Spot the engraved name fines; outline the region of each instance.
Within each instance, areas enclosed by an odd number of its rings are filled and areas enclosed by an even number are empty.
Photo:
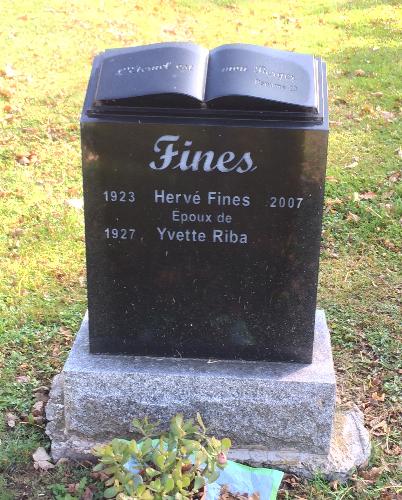
[[[215,171],[223,173],[235,172],[241,174],[255,171],[257,167],[253,162],[250,152],[246,152],[239,157],[232,151],[227,151],[220,153],[211,150],[207,151],[198,150],[193,152],[188,148],[193,145],[191,140],[185,140],[181,150],[180,145],[180,136],[176,135],[164,135],[157,139],[153,149],[155,153],[160,153],[158,160],[149,162],[149,167],[154,170],[178,169],[182,171],[198,171],[211,172]]]

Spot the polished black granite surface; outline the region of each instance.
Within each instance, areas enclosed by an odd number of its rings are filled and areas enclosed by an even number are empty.
[[[217,117],[181,115],[179,107],[167,116],[156,108],[145,114],[130,108],[92,113],[102,59],[94,64],[82,118],[82,137],[87,263],[90,348],[93,353],[126,353],[150,356],[311,362],[312,352],[328,127],[326,107],[325,84],[318,89],[317,102],[321,102],[322,123],[271,119],[241,119],[228,112]]]

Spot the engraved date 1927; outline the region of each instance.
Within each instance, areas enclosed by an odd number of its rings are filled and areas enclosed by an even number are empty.
[[[111,228],[107,227],[104,231],[107,240],[108,239],[129,240],[133,240],[135,236],[136,230],[132,228]]]

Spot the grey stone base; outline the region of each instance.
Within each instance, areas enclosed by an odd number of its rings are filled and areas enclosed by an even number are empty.
[[[335,380],[329,335],[323,311],[317,311],[313,363],[309,365],[242,361],[217,361],[88,354],[88,326],[85,318],[63,370],[54,380],[47,409],[47,432],[52,440],[52,457],[57,460],[63,457],[80,459],[89,457],[91,448],[114,437],[129,437],[131,419],[146,416],[166,423],[177,411],[193,417],[198,410],[202,415],[212,435],[231,437],[234,447],[230,457],[252,464],[272,466],[308,477],[318,471],[329,477],[343,479],[357,466],[367,460],[370,448],[368,437],[358,410],[335,416]]]
[[[337,480],[344,482],[355,472],[356,468],[367,463],[371,450],[369,434],[364,427],[363,414],[357,407],[346,412],[336,412],[334,425],[329,453],[325,455],[293,452],[251,449],[235,449],[230,452],[230,459],[256,466],[264,466],[281,470],[307,478],[311,478],[318,473],[328,480]]]

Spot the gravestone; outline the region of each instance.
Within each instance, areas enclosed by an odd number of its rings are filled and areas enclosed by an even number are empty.
[[[328,132],[323,61],[309,56],[244,45],[222,46],[209,53],[193,44],[160,44],[135,49],[107,51],[95,61],[82,118],[82,138],[87,254],[90,352],[176,357],[311,362],[313,341],[322,209]]]
[[[231,437],[235,447],[231,456],[252,463],[264,463],[306,475],[320,471],[329,477],[344,478],[369,455],[369,443],[358,412],[338,416],[335,425],[335,379],[329,333],[323,311],[316,311],[317,281],[328,129],[325,63],[316,57],[241,44],[221,46],[209,52],[193,44],[173,43],[107,51],[95,58],[81,120],[88,286],[88,312],[62,373],[55,378],[47,410],[53,457],[88,457],[92,446],[117,436],[129,436],[131,419],[146,416],[166,422],[177,411],[190,416],[199,410],[213,434]]]

